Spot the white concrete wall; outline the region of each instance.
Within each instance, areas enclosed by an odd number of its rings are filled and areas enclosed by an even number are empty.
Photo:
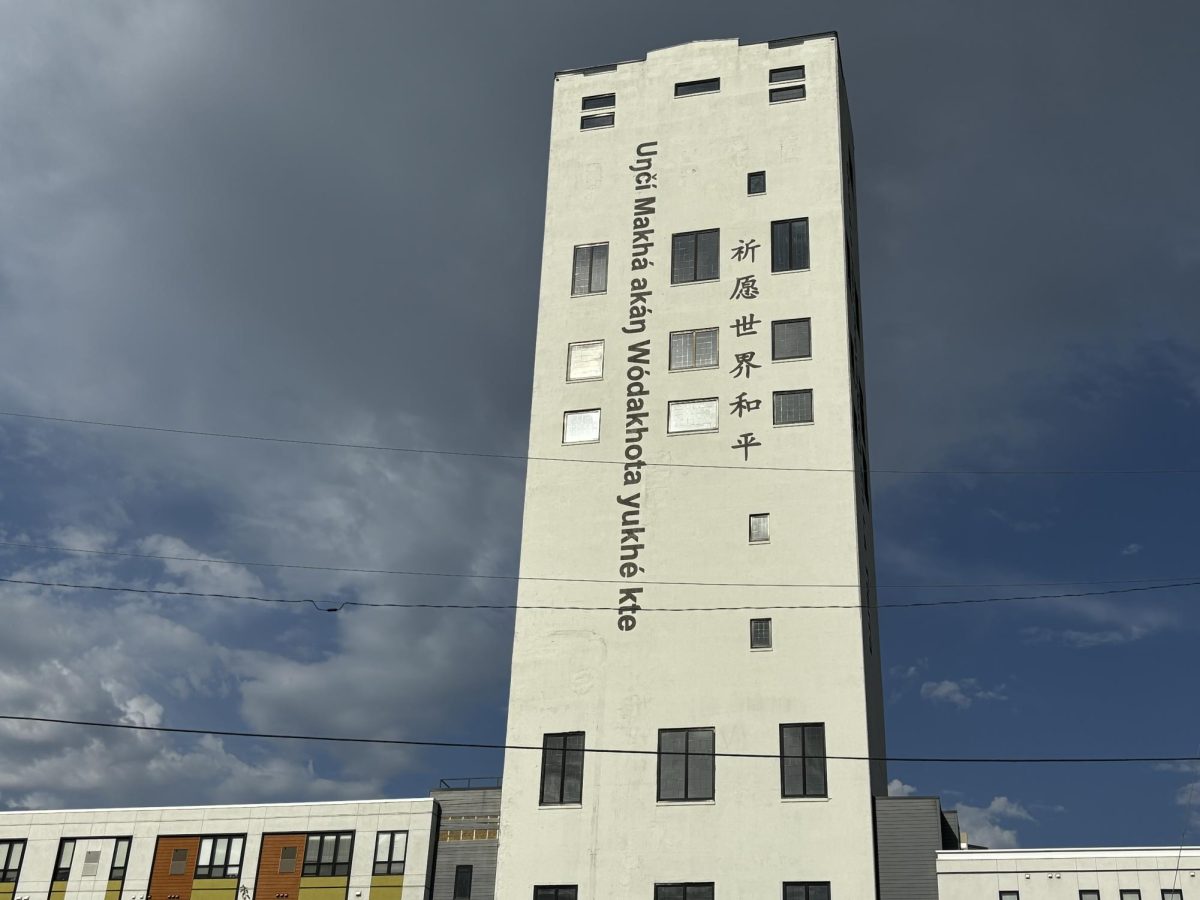
[[[27,845],[14,900],[43,900],[48,895],[60,838],[77,838],[67,900],[103,900],[116,837],[133,837],[121,900],[145,900],[157,837],[173,835],[246,834],[246,841],[239,883],[253,894],[263,833],[347,831],[355,832],[349,891],[351,900],[369,900],[376,831],[409,831],[405,873],[404,900],[423,900],[433,817],[433,799],[325,803],[11,812],[0,813],[0,839],[26,839]],[[96,878],[82,878],[84,852],[89,849],[102,850]]]
[[[1158,847],[1153,848],[1098,848],[1038,850],[943,851],[937,857],[939,900],[995,900],[1001,891],[1018,891],[1021,900],[1079,900],[1080,890],[1099,890],[1102,900],[1120,900],[1120,890],[1141,890],[1141,900],[1162,900],[1162,889],[1181,889],[1185,900],[1200,899],[1200,847],[1178,848]]]
[[[635,629],[620,632],[616,613],[521,610],[517,615],[508,726],[509,744],[540,745],[544,733],[583,730],[589,747],[655,749],[660,727],[715,727],[717,752],[778,753],[780,723],[825,722],[829,755],[860,755],[882,748],[876,661],[864,659],[862,618],[856,610],[667,613],[660,607],[792,604],[858,604],[861,571],[852,472],[775,472],[745,467],[798,466],[851,469],[853,462],[837,49],[831,36],[780,49],[719,40],[669,48],[606,73],[561,75],[556,82],[530,440],[530,456],[623,460],[628,344],[650,337],[647,462],[728,466],[734,469],[645,468],[639,484],[625,486],[621,466],[530,460],[527,482],[521,568],[522,576],[620,580],[620,496],[640,493],[644,572],[626,584],[645,587]],[[655,882],[714,881],[718,898],[779,897],[782,881],[829,880],[839,899],[875,896],[871,797],[884,783],[864,762],[828,761],[829,799],[781,800],[778,759],[718,759],[713,803],[657,803],[655,756],[587,755],[581,806],[539,809],[539,752],[510,750],[506,758],[497,898],[528,900],[535,884],[577,884],[580,898],[651,898]],[[721,278],[714,282],[671,286],[671,234],[709,228],[721,229]],[[770,222],[805,216],[811,221],[811,271],[770,274]],[[519,603],[616,607],[619,585],[528,581],[521,583]],[[715,326],[720,329],[718,368],[668,372],[668,333]],[[570,297],[573,246],[609,242],[608,291],[598,296]],[[667,435],[668,400],[720,397],[719,433]],[[771,363],[770,321],[811,316],[813,359]],[[653,267],[637,273],[630,268],[634,199],[655,195]],[[605,375],[599,382],[565,382],[568,342],[604,339]],[[814,425],[772,427],[772,390],[813,389]],[[768,106],[768,69],[805,64],[807,100]],[[597,407],[603,410],[600,443],[562,446],[562,412]],[[626,335],[631,277],[647,276],[653,295],[646,334]],[[616,127],[581,132],[581,97],[615,92]],[[638,192],[630,169],[639,143],[657,141],[655,190]],[[774,650],[750,652],[747,621],[762,615],[774,619]],[[653,581],[836,584],[836,588],[751,588],[660,585]],[[673,83],[720,76],[721,92],[675,99]],[[771,543],[748,545],[747,516],[771,513]],[[730,300],[735,276],[753,273],[762,291],[756,300]],[[739,421],[727,405],[744,389],[764,405]],[[729,252],[744,237],[762,244],[755,263],[734,263]],[[736,338],[730,323],[750,311],[763,321],[756,336]],[[756,352],[751,379],[733,378],[734,352]],[[746,462],[730,445],[746,430],[762,441]],[[747,197],[746,174],[766,170],[767,194]]]

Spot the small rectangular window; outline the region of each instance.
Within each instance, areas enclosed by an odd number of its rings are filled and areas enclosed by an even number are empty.
[[[766,192],[766,175],[765,171],[747,173],[747,192],[749,195],[762,194]]]
[[[1162,900],[1183,900],[1183,893],[1181,889],[1161,889],[1162,896]]]
[[[171,860],[169,870],[169,875],[184,875],[187,871],[188,852],[186,848],[177,848],[172,851]]]
[[[541,779],[541,805],[577,804],[581,802],[584,759],[584,732],[544,734]]]
[[[796,883],[784,883],[784,900],[831,900],[830,882],[810,882]]]
[[[577,900],[577,886],[572,885],[568,886],[536,886],[534,889],[534,900]]]
[[[129,854],[131,843],[131,838],[116,838],[109,877],[109,881],[123,881],[126,875]]]
[[[302,876],[320,876],[324,877],[349,875],[353,833],[336,833],[308,834],[302,871]]]
[[[292,874],[295,872],[298,850],[297,846],[285,846],[280,848],[280,853],[278,865],[278,874]]]
[[[1141,894],[1140,890],[1127,890],[1120,890],[1120,900],[1141,900]]]
[[[615,113],[606,113],[583,116],[580,120],[580,126],[581,130],[586,130],[613,126],[615,122]]]
[[[750,649],[772,649],[772,620],[768,618],[750,619]]]
[[[797,100],[805,99],[806,95],[806,87],[802,84],[776,88],[769,91],[769,102],[773,104]]]
[[[776,83],[803,80],[805,77],[805,68],[803,65],[771,69],[769,73],[769,83]]]
[[[719,229],[709,229],[700,231],[679,233],[672,236],[672,265],[671,284],[677,284],[715,280],[719,278]]]
[[[778,361],[783,360],[811,358],[811,318],[796,319],[776,321],[772,323],[772,359]]]
[[[373,874],[380,875],[395,875],[404,874],[408,832],[404,831],[377,832],[376,849],[374,863]]]
[[[590,110],[614,108],[616,104],[614,93],[588,96],[583,98],[581,106],[582,110]]]
[[[668,433],[673,434],[718,431],[718,398],[713,398],[680,401],[672,401],[668,403]]]
[[[714,367],[718,365],[718,327],[704,329],[674,332],[670,333],[669,354],[669,369],[673,371],[700,368]]]
[[[772,222],[772,272],[776,272],[806,270],[810,268],[809,237],[809,225],[807,217],[788,220],[780,220]]]
[[[567,382],[598,380],[603,378],[604,340],[577,342],[568,344]]]
[[[607,279],[608,243],[597,243],[595,244],[581,245],[574,247],[572,285],[572,297],[606,292]]]
[[[773,425],[784,425],[810,424],[814,421],[813,414],[812,389],[783,391],[773,392]]]
[[[98,874],[101,854],[100,850],[89,850],[85,852],[83,866],[82,877],[89,878],[95,877]]]
[[[562,444],[570,444],[598,442],[600,437],[600,427],[601,409],[590,409],[564,412]]]
[[[706,79],[686,82],[676,83],[674,87],[674,97],[680,97],[687,96],[696,94],[718,92],[720,89],[720,78]]]
[[[658,783],[657,800],[662,801],[685,801],[712,800],[714,796],[715,780],[715,732],[713,728],[690,728],[686,729],[660,729],[658,747]]]
[[[0,883],[15,883],[18,879],[26,841],[7,840],[9,841],[0,841]]]
[[[471,896],[473,873],[473,866],[469,865],[457,865],[455,869],[453,896],[454,900],[468,900]]]
[[[823,723],[787,724],[780,727],[782,797],[823,797],[827,795],[825,727]]]
[[[1020,896],[1018,891],[1001,891],[999,894],[999,900],[1020,900]]]
[[[654,900],[714,900],[714,883],[676,883],[674,884],[655,884]]]
[[[1079,900],[1100,900],[1100,894],[1098,890],[1079,890]]]
[[[749,542],[754,543],[769,542],[769,514],[764,513],[762,514],[751,514],[749,517]]]

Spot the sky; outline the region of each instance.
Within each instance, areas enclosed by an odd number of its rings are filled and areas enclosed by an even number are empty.
[[[0,411],[341,442],[524,453],[528,419],[553,71],[630,59],[686,41],[839,31],[855,129],[871,456],[876,469],[1200,469],[1200,129],[1195,4],[880,2],[437,3],[172,0],[73,3],[0,0]],[[0,576],[15,579],[336,600],[513,603],[512,581],[391,576],[38,550],[13,545],[338,567],[513,574],[517,567],[524,468],[517,462],[261,443],[0,418]],[[512,622],[508,613],[298,607],[0,584],[0,713],[202,728],[497,743],[503,741]],[[1197,588],[882,612],[888,752],[894,756],[1200,756]],[[1200,578],[1193,522],[1199,475],[876,475],[873,490],[882,603],[1091,591]],[[273,742],[0,723],[0,809],[423,796],[442,778],[500,774],[499,752]],[[893,792],[941,795],[975,842],[995,846],[1147,845],[1200,840],[1200,765],[984,765],[892,763]]]

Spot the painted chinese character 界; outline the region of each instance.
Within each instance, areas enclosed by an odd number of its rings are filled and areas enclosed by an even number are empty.
[[[761,368],[761,366],[752,362],[755,354],[752,350],[747,352],[735,354],[736,366],[729,371],[737,378],[743,375],[748,379],[750,376],[750,369]]]

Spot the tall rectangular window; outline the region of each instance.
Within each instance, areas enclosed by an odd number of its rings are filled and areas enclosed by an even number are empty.
[[[568,344],[567,382],[598,380],[603,377],[604,348],[604,340],[577,342]]]
[[[769,542],[770,538],[769,527],[769,513],[749,514],[749,542],[754,543],[762,543]]]
[[[696,94],[718,92],[720,89],[720,78],[710,78],[707,79],[676,83],[674,89],[674,96],[679,97],[688,96]]]
[[[340,876],[349,874],[353,837],[353,833],[314,833],[307,836],[302,876]]]
[[[25,847],[25,841],[0,841],[0,883],[12,883],[17,882]]]
[[[772,619],[768,618],[750,619],[750,649],[772,649]]]
[[[793,882],[784,884],[783,900],[831,900],[830,882]]]
[[[172,852],[168,873],[173,876],[186,874],[188,862],[188,850],[185,848],[174,848]]]
[[[714,799],[715,777],[715,733],[713,728],[687,728],[683,729],[660,729],[658,747],[658,783],[657,800],[664,801],[710,800]]]
[[[773,392],[773,425],[783,425],[810,424],[814,421],[813,414],[812,389],[783,391]]]
[[[750,172],[747,177],[747,195],[765,194],[766,190],[766,171]]]
[[[109,877],[109,881],[123,881],[126,875],[129,853],[131,845],[131,837],[116,838]]]
[[[201,840],[195,875],[196,878],[235,878],[239,877],[244,839],[244,835],[207,836]]]
[[[577,886],[573,885],[566,886],[561,885],[557,886],[536,886],[534,889],[534,900],[577,900]]]
[[[719,228],[707,230],[679,233],[672,236],[672,265],[671,284],[678,284],[719,279]]]
[[[64,881],[69,879],[73,858],[76,843],[74,839],[62,839],[60,843],[54,871],[53,880],[58,881]],[[174,867],[174,861],[172,861],[172,870]]]
[[[772,221],[772,272],[778,272],[810,269],[809,238],[809,220],[804,218],[785,220]]]
[[[777,361],[782,360],[811,358],[811,319],[807,318],[781,320],[772,322],[772,359]]]
[[[584,759],[584,732],[544,734],[541,779],[541,805],[577,804],[581,802]]]
[[[714,900],[714,883],[675,883],[673,884],[655,884],[654,900]]]
[[[714,367],[718,365],[718,328],[712,328],[674,332],[670,333],[669,356],[669,369],[673,371],[700,368]]]
[[[373,874],[380,875],[395,875],[404,874],[404,870],[408,835],[407,831],[377,832],[376,846],[373,870]]]
[[[823,797],[828,795],[826,773],[825,727],[823,723],[785,724],[780,726],[781,762],[782,797]]]
[[[692,400],[668,402],[668,433],[672,434],[698,432],[717,431],[719,422],[718,398],[713,398]]]
[[[601,411],[597,409],[564,412],[562,444],[590,443],[599,441],[600,433],[600,421]]]
[[[602,293],[606,291],[607,281],[608,243],[587,244],[574,247],[572,286],[572,296]]]
[[[453,896],[454,900],[467,900],[471,897],[473,874],[473,865],[456,865],[455,870]]]

